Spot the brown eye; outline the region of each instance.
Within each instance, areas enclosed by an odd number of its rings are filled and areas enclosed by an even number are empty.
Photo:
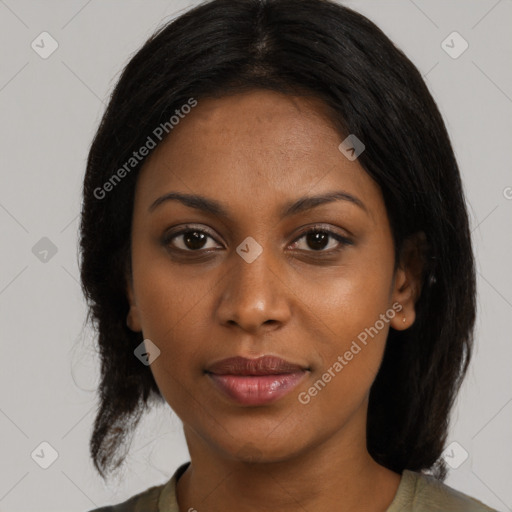
[[[194,252],[206,249],[214,248],[206,246],[208,239],[214,240],[212,236],[205,231],[195,228],[187,227],[178,232],[167,234],[164,239],[163,243],[183,251]]]
[[[308,246],[315,250],[320,250],[324,249],[328,244],[330,236],[327,232],[317,231],[316,232],[310,231],[305,235]]]
[[[339,251],[346,245],[353,245],[352,241],[345,237],[331,230],[323,228],[313,227],[315,228],[310,229],[304,233],[294,242],[293,247],[310,252],[318,252],[327,253]],[[297,247],[298,241],[304,239],[306,247]],[[329,246],[329,242],[330,238],[332,241],[331,245]],[[330,247],[327,251],[326,247]]]

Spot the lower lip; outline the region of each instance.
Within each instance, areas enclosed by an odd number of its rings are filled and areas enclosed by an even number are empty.
[[[295,373],[272,375],[249,376],[231,375],[224,375],[208,374],[219,389],[230,398],[243,405],[264,405],[276,401],[293,390],[306,375],[307,371],[303,371]]]

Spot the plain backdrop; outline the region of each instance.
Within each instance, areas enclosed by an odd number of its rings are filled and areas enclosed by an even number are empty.
[[[137,430],[121,477],[105,485],[93,468],[88,451],[98,384],[98,361],[90,328],[83,329],[86,310],[79,284],[77,239],[82,184],[88,148],[121,69],[155,29],[195,3],[179,0],[66,0],[56,1],[0,0],[0,156],[1,160],[0,217],[2,248],[0,255],[1,366],[0,379],[0,511],[20,512],[81,511],[123,501],[138,492],[167,481],[180,464],[189,460],[180,421],[168,406],[150,412]],[[478,269],[478,316],[474,359],[453,413],[448,454],[461,466],[451,470],[446,483],[481,500],[500,511],[512,510],[512,381],[511,362],[512,274],[510,270],[512,247],[512,178],[510,152],[512,141],[512,0],[362,0],[343,2],[369,17],[399,46],[421,71],[445,119],[461,170],[469,208]],[[48,58],[41,57],[43,36],[46,52],[59,45]]]

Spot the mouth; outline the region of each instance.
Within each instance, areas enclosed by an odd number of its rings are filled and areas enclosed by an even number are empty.
[[[278,400],[293,390],[309,373],[310,369],[284,360],[274,356],[264,356],[256,359],[249,359],[241,357],[228,358],[211,365],[205,372],[219,391],[228,398],[240,404],[253,406],[269,404]]]

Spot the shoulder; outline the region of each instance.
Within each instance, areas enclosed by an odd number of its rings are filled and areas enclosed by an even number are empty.
[[[190,464],[190,460],[178,467],[170,479],[166,482],[160,485],[153,486],[131,497],[122,503],[89,510],[88,512],[161,512],[164,510],[167,512],[179,512],[179,509],[176,498],[176,484],[178,480]]]
[[[87,512],[137,512],[141,511],[148,512],[158,512],[158,503],[161,492],[165,485],[166,484],[161,485],[148,488],[148,489],[133,496],[121,503],[94,509]]]
[[[410,490],[410,494],[411,512],[435,511],[466,512],[498,512],[480,501],[449,486],[432,476],[416,472],[405,470],[403,473],[403,477]]]

